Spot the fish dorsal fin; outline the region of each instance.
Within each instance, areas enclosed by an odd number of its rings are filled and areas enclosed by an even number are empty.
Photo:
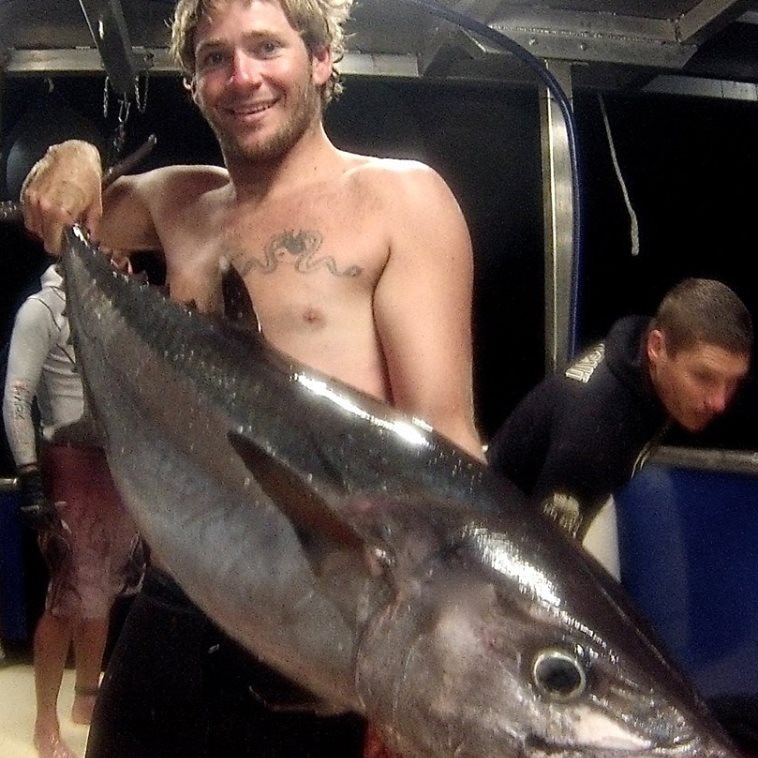
[[[263,491],[291,522],[312,565],[317,571],[325,554],[336,548],[358,551],[363,549],[365,541],[351,525],[339,517],[319,493],[287,465],[250,438],[235,432],[229,432],[228,437],[231,444]]]
[[[255,332],[260,332],[259,322],[247,288],[242,277],[234,266],[227,262],[222,267],[221,283],[225,317],[237,325]]]

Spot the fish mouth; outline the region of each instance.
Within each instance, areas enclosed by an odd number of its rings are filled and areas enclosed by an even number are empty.
[[[644,736],[630,733],[627,745],[620,741],[615,744],[586,741],[579,743],[569,744],[550,741],[538,736],[532,736],[526,743],[523,753],[524,758],[586,758],[590,756],[594,758],[701,758],[706,755],[710,758],[738,758],[740,753],[715,739],[704,739],[695,735],[665,744],[656,741]]]
[[[626,746],[600,745],[596,743],[578,744],[569,745],[544,741],[538,737],[529,741],[523,752],[524,758],[586,758],[590,756],[594,758],[675,758],[699,758],[706,755],[710,758],[736,758],[735,754],[728,751],[718,751],[706,750],[699,740],[690,740],[674,745],[667,746],[655,745],[649,741],[647,745]]]
[[[532,758],[631,758],[736,758],[737,753],[729,747],[728,738],[720,732],[718,725],[713,725],[713,732],[706,723],[700,728],[686,719],[675,709],[662,709],[653,714],[635,714],[633,704],[628,702],[623,709],[581,708],[575,711],[573,717],[552,733],[531,733],[525,745],[524,756]]]

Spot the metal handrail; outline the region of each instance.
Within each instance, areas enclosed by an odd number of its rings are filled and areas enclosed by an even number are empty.
[[[691,448],[672,446],[661,446],[652,453],[647,462],[675,467],[697,469],[727,473],[732,473],[758,475],[758,451],[700,448]]]

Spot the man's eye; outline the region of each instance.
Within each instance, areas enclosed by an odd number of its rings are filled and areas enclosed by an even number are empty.
[[[219,65],[226,59],[223,53],[219,51],[212,51],[203,55],[200,61],[201,68],[207,68]]]
[[[259,55],[263,57],[267,57],[273,55],[280,49],[280,45],[276,42],[271,40],[268,40],[263,42],[259,45],[258,50]]]

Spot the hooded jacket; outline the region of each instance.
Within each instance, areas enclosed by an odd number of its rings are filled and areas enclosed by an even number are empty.
[[[644,458],[667,429],[668,417],[654,390],[647,371],[643,341],[650,321],[648,317],[628,316],[616,322],[604,340],[588,350],[563,373],[548,376],[519,403],[494,436],[488,447],[488,459],[493,468],[520,487],[532,500],[575,536],[582,538],[594,517],[611,494],[628,481]]]

